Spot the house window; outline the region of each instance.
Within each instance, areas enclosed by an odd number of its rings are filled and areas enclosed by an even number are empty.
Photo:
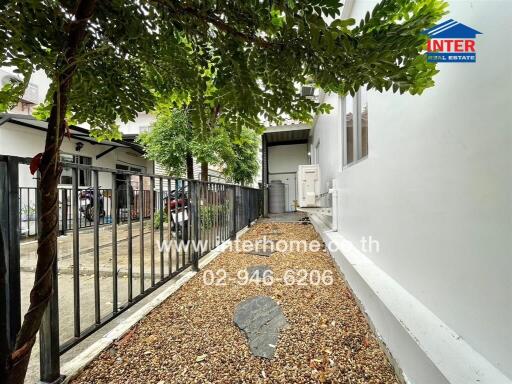
[[[60,160],[64,165],[60,180],[60,184],[72,185],[72,168],[65,168],[65,163],[70,163],[86,165],[92,165],[92,158],[90,157],[61,153]],[[79,187],[91,185],[91,171],[89,170],[79,169],[78,174],[78,185]]]
[[[358,140],[359,138],[358,147],[358,159],[365,158],[368,154],[368,106],[367,91],[364,87],[360,89],[358,96]]]
[[[348,165],[354,161],[354,118],[353,114],[354,108],[354,100],[352,96],[348,95],[344,98],[345,103],[344,114],[345,115],[344,122],[344,154],[345,152],[344,161],[343,165]]]
[[[368,106],[367,91],[365,88],[361,88],[354,97],[347,95],[344,100],[343,138],[343,165],[345,166],[368,156]]]

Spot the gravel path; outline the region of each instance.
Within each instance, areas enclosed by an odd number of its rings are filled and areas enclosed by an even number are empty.
[[[328,253],[321,249],[316,252],[278,252],[266,257],[228,251],[219,256],[188,283],[151,313],[126,335],[94,361],[75,379],[73,383],[317,383],[398,383],[391,366],[349,290],[339,275]],[[275,356],[272,361],[252,356],[244,335],[233,323],[234,307],[243,300],[258,295],[270,296],[280,305],[289,324],[280,334]],[[312,225],[263,223],[255,226],[241,239],[254,240],[263,238],[294,240],[320,240]],[[251,281],[244,285],[246,267],[262,264],[270,266],[273,272],[274,282],[268,285]],[[332,285],[327,277],[317,286],[317,274],[314,269],[328,276],[324,271],[332,271]],[[299,285],[303,276],[308,276],[305,285]],[[282,280],[286,273],[289,279],[286,283]],[[226,285],[219,285],[224,275]]]

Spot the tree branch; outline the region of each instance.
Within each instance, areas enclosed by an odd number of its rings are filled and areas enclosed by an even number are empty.
[[[154,0],[154,1],[178,14],[185,14],[193,17],[205,24],[209,24],[214,26],[219,30],[245,42],[252,43],[261,48],[270,48],[283,45],[280,43],[272,42],[256,35],[242,32],[227,23],[215,14],[206,14],[196,8],[188,6],[183,7],[179,5],[171,5],[167,0]]]

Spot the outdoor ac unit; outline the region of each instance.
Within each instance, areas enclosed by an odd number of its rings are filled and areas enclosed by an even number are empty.
[[[298,170],[297,176],[298,190],[298,204],[300,208],[307,207],[317,207],[317,197],[320,193],[320,169],[318,163],[313,165],[299,165]]]
[[[315,95],[315,88],[311,86],[302,86],[301,91],[301,96],[306,97],[314,97]]]

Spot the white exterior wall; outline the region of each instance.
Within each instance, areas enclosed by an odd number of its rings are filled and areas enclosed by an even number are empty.
[[[299,165],[309,164],[308,149],[308,144],[290,144],[288,145],[277,145],[268,147],[269,183],[273,180],[281,180],[285,185],[285,207],[286,211],[295,211],[295,201],[297,198],[297,185],[296,176]]]
[[[339,198],[337,223],[340,234],[366,257],[365,262],[375,267],[424,306],[456,335],[454,342],[463,341],[505,375],[512,379],[512,246],[510,239],[512,224],[512,136],[510,110],[512,102],[512,56],[509,39],[512,34],[512,1],[450,1],[450,14],[445,18],[452,18],[482,32],[477,38],[477,64],[439,64],[440,73],[435,77],[436,85],[421,96],[398,95],[369,92],[369,157],[341,170],[341,119],[337,96],[327,95],[326,100],[335,108],[332,114],[318,117],[311,143],[313,148],[320,140],[321,150],[319,160],[321,167],[323,192],[327,191],[329,180],[336,179]],[[431,376],[407,368],[413,367],[392,325],[383,320],[386,308],[374,304],[381,291],[367,296],[368,287],[361,287],[354,281],[354,288],[394,356],[414,382],[434,383]],[[455,379],[446,372],[454,370],[463,356],[455,356],[442,367],[435,360],[435,351],[431,348],[434,364],[449,382],[470,382]],[[376,2],[356,0],[350,16],[359,20]],[[380,253],[362,253],[361,238],[370,236],[380,243]],[[495,379],[490,381],[484,377],[481,382],[507,382]],[[446,350],[439,339],[439,351]],[[405,313],[413,308],[401,308]]]
[[[284,173],[297,172],[298,165],[309,164],[307,144],[292,144],[288,145],[276,145],[268,147],[269,167],[269,173],[273,174],[280,173]]]
[[[125,134],[137,134],[141,133],[142,129],[147,130],[156,119],[155,116],[141,112],[134,121],[129,121],[131,122],[124,123],[120,121],[116,122],[120,125],[120,130]]]
[[[145,172],[153,173],[153,163],[143,158],[140,154],[133,150],[128,148],[118,148],[110,152],[97,160],[95,156],[110,148],[107,145],[93,144],[75,139],[70,139],[64,138],[61,149],[61,152],[91,157],[93,166],[115,169],[116,164],[122,164],[142,168]],[[46,132],[14,124],[9,122],[0,126],[0,154],[24,157],[32,157],[44,150],[44,145]],[[19,185],[23,187],[35,187],[36,181],[30,173],[27,166],[20,166],[20,176]],[[110,188],[111,184],[111,174],[99,173],[99,185],[104,188]],[[75,149],[76,143],[80,141],[84,144],[83,148],[78,153]]]

